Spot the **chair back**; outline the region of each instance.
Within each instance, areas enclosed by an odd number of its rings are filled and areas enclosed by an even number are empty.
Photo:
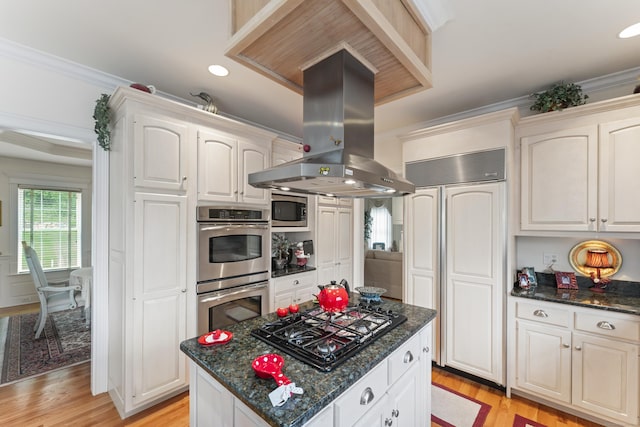
[[[31,247],[24,241],[22,241],[22,244],[25,257],[37,291],[39,288],[48,286],[48,283],[37,254],[35,250]]]

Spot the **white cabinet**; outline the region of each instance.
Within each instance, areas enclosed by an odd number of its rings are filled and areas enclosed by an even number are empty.
[[[186,182],[189,178],[187,170],[188,128],[187,124],[181,121],[160,115],[153,112],[143,112],[135,114],[133,128],[134,152],[134,186],[141,187],[179,191],[186,191]]]
[[[640,321],[634,316],[594,309],[582,308],[544,302],[526,302],[516,301],[516,388],[552,400],[601,418],[623,422],[629,425],[638,425],[639,373]]]
[[[114,115],[110,156],[109,257],[109,349],[108,354],[109,376],[109,393],[120,415],[124,418],[185,390],[188,384],[186,355],[179,351],[179,343],[186,339],[188,331],[187,291],[195,274],[195,266],[189,269],[188,240],[194,238],[195,230],[190,234],[188,220],[195,217],[195,201],[191,198],[195,185],[188,170],[195,170],[196,139],[189,140],[190,123],[173,117],[170,110],[156,106],[154,98],[135,90],[120,89],[111,98]]]
[[[301,158],[303,155],[303,145],[278,138],[273,141],[272,148],[272,160],[271,165],[276,166]]]
[[[317,217],[316,238],[316,264],[319,284],[327,284],[334,280],[338,282],[345,278],[351,284],[353,275],[353,208],[323,206],[319,206],[316,213]]]
[[[252,187],[248,182],[248,174],[268,168],[270,164],[270,148],[267,141],[262,144],[254,143],[230,134],[210,129],[200,128],[198,132],[198,200],[207,201],[264,205],[269,203],[269,191]]]
[[[572,121],[567,121],[567,128],[560,128],[554,123],[553,131],[546,132],[544,126],[536,128],[535,132],[521,132],[521,230],[561,231],[640,232],[640,197],[634,186],[640,179],[640,169],[633,164],[640,155],[640,119],[636,117],[629,119],[598,123],[595,117],[592,124],[578,127],[570,127]]]
[[[504,183],[484,184],[446,188],[446,246],[445,317],[446,365],[501,384],[504,382],[503,367],[503,327],[504,297],[505,221]]]
[[[438,309],[439,287],[438,268],[438,218],[439,212],[438,191],[435,187],[428,189],[417,189],[414,195],[407,196],[405,223],[405,259],[406,279],[404,293],[404,302],[427,308]],[[432,324],[433,331],[432,336],[434,341],[430,344],[432,359],[437,360],[435,340],[440,327],[440,312]]]
[[[270,311],[274,311],[280,307],[287,307],[291,304],[299,304],[306,301],[312,300],[318,291],[316,276],[316,271],[308,271],[310,272],[299,273],[278,278],[272,279],[273,299],[273,304]]]

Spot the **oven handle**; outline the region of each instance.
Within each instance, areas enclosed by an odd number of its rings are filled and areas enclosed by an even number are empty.
[[[208,297],[201,297],[200,302],[202,303],[215,301],[231,296],[238,295],[259,289],[268,287],[268,282],[263,282],[254,284],[242,286],[239,288],[235,288],[227,290],[219,291],[215,291],[215,295]]]
[[[222,230],[230,228],[250,229],[261,230],[268,230],[269,227],[268,224],[244,224],[232,223],[222,224],[218,223],[210,225],[200,223],[200,231],[213,231]]]

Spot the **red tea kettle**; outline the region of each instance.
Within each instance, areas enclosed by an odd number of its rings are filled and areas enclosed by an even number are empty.
[[[342,311],[347,307],[349,298],[349,291],[348,282],[343,279],[339,285],[334,280],[328,285],[318,285],[320,291],[317,296],[318,301],[322,309],[327,312],[338,312]]]

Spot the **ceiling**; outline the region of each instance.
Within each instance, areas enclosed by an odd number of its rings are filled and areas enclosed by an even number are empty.
[[[302,136],[302,96],[238,64],[223,55],[230,33],[228,0],[168,0],[144,1],[114,0],[99,3],[82,0],[1,0],[0,37],[132,81],[155,86],[159,92],[195,102],[202,101],[189,95],[203,91],[212,95],[220,111],[298,138]],[[525,97],[560,81],[581,82],[608,74],[640,68],[640,37],[622,40],[617,38],[618,31],[640,20],[640,0],[539,0],[526,2],[509,0],[440,0],[452,18],[435,30],[432,36],[433,88],[377,107],[375,111],[376,133],[410,127],[446,116],[496,103]],[[213,77],[206,68],[213,63],[223,64],[231,71],[226,78]]]

